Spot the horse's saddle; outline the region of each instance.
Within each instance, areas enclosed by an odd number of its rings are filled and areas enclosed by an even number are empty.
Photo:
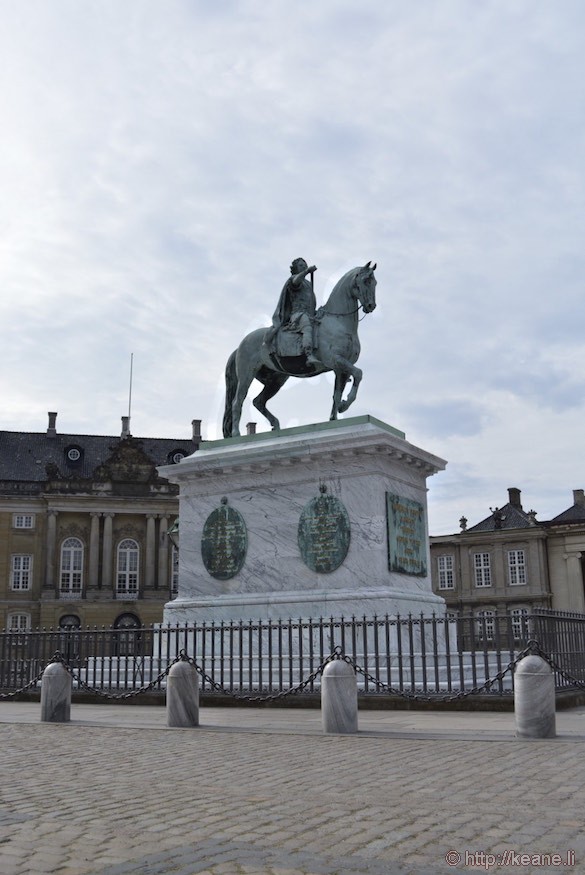
[[[295,327],[290,325],[286,325],[280,327],[277,331],[273,343],[273,348],[279,358],[288,357],[294,357],[303,355],[301,331]]]

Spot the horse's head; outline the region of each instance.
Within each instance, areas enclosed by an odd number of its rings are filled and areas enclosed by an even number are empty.
[[[372,265],[369,261],[365,266],[358,268],[355,275],[355,296],[362,306],[364,313],[371,313],[376,307],[375,295],[376,281],[374,274],[377,264]]]

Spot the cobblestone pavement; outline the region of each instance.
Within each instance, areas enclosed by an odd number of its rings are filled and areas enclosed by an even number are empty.
[[[288,731],[281,713],[279,728],[255,731],[230,725],[183,730],[125,725],[122,708],[118,726],[81,723],[0,722],[0,872],[4,875],[53,872],[62,875],[349,875],[427,875],[448,872],[585,873],[585,757],[584,736],[561,736],[552,740],[522,741],[502,732],[484,737],[480,731],[459,737],[370,731],[353,736],[321,735],[315,730],[315,714],[307,715],[307,732],[298,711],[291,715]],[[518,854],[558,853],[565,857],[574,850],[575,865],[537,866],[538,859],[523,865]],[[480,853],[495,854],[515,853],[504,866]],[[425,714],[417,724],[433,729],[433,714]],[[444,856],[451,851],[454,865],[449,866]]]

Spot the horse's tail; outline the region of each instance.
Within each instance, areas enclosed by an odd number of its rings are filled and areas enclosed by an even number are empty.
[[[223,436],[226,438],[232,436],[232,407],[237,387],[236,358],[236,351],[234,351],[229,358],[227,363],[225,372],[226,394],[225,407],[223,421]]]

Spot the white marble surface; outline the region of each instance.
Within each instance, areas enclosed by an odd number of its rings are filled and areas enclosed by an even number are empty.
[[[322,724],[324,733],[350,734],[358,732],[358,705],[356,676],[353,667],[342,660],[334,660],[327,665],[322,674],[321,697]]]
[[[167,678],[166,699],[167,726],[172,727],[194,727],[199,725],[199,681],[198,674],[193,665],[186,661],[174,663],[170,670]]]
[[[43,673],[41,687],[41,722],[70,722],[72,685],[72,678],[61,663],[50,663]]]
[[[179,598],[166,606],[164,622],[184,622],[194,618],[224,620],[253,617],[322,616],[425,613],[444,613],[444,600],[432,594],[427,537],[427,577],[417,577],[388,571],[386,492],[392,492],[421,503],[426,510],[427,477],[444,467],[444,461],[414,446],[377,421],[363,417],[354,425],[350,419],[333,428],[276,433],[253,440],[215,442],[213,447],[201,450],[178,465],[159,469],[162,475],[180,484],[180,523]],[[297,540],[299,516],[309,501],[318,496],[321,483],[344,504],[349,516],[351,528],[349,549],[344,563],[332,573],[320,574],[309,569],[302,560]],[[242,515],[247,526],[248,552],[241,571],[229,580],[219,581],[206,572],[200,547],[204,522],[225,496]]]
[[[555,683],[553,671],[546,661],[537,655],[532,654],[523,658],[517,666],[514,677],[514,706],[517,738],[548,738],[556,736],[556,724]]]

